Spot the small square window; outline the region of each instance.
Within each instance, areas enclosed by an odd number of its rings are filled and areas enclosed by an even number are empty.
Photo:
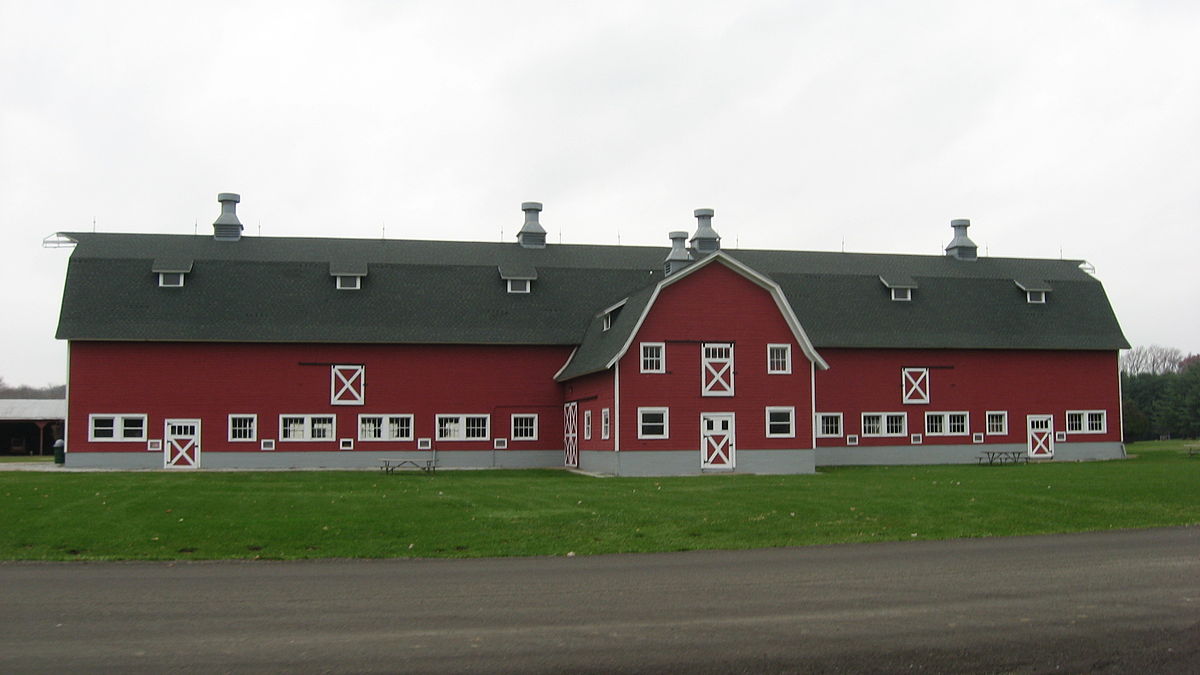
[[[511,294],[528,294],[531,290],[531,281],[528,279],[507,279],[507,292]]]
[[[1007,411],[988,411],[986,414],[986,433],[989,435],[1005,435],[1008,433],[1007,424]]]
[[[232,414],[228,416],[228,440],[231,442],[253,442],[257,440],[257,416],[252,414]]]
[[[641,343],[641,373],[665,373],[665,343]]]
[[[795,407],[768,407],[766,410],[766,436],[770,438],[795,437],[794,421]]]
[[[852,446],[857,446],[859,443],[859,435],[847,435],[846,439],[847,445]]]
[[[361,277],[348,275],[338,275],[336,278],[336,288],[339,290],[361,290]]]
[[[185,274],[181,272],[159,272],[159,287],[168,288],[178,288],[184,286],[184,282]]]
[[[351,438],[343,438],[339,440],[339,450],[354,450],[354,440]]]
[[[972,439],[973,443],[979,444],[984,442],[985,438],[985,434],[981,432],[977,432],[972,435]]]
[[[842,413],[817,413],[817,437],[842,437]]]
[[[264,439],[260,441],[260,449],[263,451],[274,451],[276,446],[274,439]]]
[[[508,439],[504,438],[495,438],[493,441],[493,448],[497,450],[504,450],[508,448]]]
[[[768,374],[789,374],[792,372],[791,359],[791,344],[767,344],[767,370]]]
[[[921,434],[910,434],[910,443],[915,445],[923,443],[923,438]]]
[[[891,297],[892,301],[903,302],[911,301],[912,297],[912,288],[891,288]]]
[[[430,450],[432,447],[432,438],[419,438],[417,441],[417,446],[418,450]]]
[[[1027,291],[1027,302],[1030,304],[1044,304],[1046,301],[1046,292],[1039,290]]]
[[[511,420],[511,436],[513,441],[523,440],[530,441],[538,439],[538,416],[535,414],[513,414]]]
[[[639,420],[638,433],[638,439],[665,439],[669,437],[669,410],[665,408],[638,408],[638,415]]]

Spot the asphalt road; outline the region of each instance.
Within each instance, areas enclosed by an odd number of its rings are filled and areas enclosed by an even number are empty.
[[[1013,672],[1200,673],[1200,527],[942,542],[913,542],[746,551],[528,559],[179,563],[0,563],[0,672],[687,672]]]

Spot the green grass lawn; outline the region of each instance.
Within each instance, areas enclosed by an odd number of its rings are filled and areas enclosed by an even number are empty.
[[[53,462],[53,454],[46,455],[6,455],[0,456],[0,463],[11,463],[16,462],[20,463],[35,462]]]
[[[712,476],[665,478],[594,478],[553,470],[381,474],[374,472],[113,472],[79,473],[0,472],[0,505],[5,521],[0,533],[0,559],[59,560],[373,557],[457,557],[551,555],[771,547],[837,543],[999,536],[1200,523],[1200,457],[1188,458],[1180,441],[1129,445],[1136,457],[1122,461],[991,466],[859,467],[833,468],[803,476]]]

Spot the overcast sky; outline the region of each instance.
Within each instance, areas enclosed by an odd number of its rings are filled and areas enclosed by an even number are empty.
[[[0,0],[0,237],[5,338],[0,374],[8,384],[62,383],[66,377],[65,345],[53,339],[69,250],[42,249],[42,238],[59,231],[210,233],[220,191],[241,193],[240,217],[250,235],[512,240],[522,221],[521,201],[542,200],[550,242],[668,245],[669,230],[694,230],[693,208],[710,207],[725,247],[939,254],[951,238],[950,219],[969,218],[981,255],[1084,259],[1093,263],[1132,345],[1155,343],[1200,353],[1200,2],[922,2],[649,2],[86,2]]]

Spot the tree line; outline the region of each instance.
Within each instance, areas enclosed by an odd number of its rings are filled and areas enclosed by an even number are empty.
[[[36,387],[25,385],[9,385],[0,377],[0,399],[65,399],[65,385],[49,385],[42,387]]]
[[[1126,352],[1120,358],[1123,405],[1124,437],[1127,442],[1165,438],[1200,438],[1200,354],[1185,355],[1179,349],[1151,345],[1137,347]]]

